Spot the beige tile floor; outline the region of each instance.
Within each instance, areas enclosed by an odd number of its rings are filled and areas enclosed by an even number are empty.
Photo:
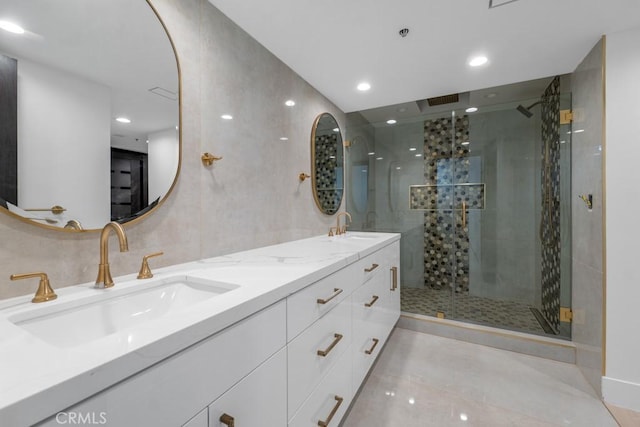
[[[364,385],[343,424],[344,427],[427,426],[485,426],[490,427],[513,426],[521,427],[546,426],[615,427],[617,423],[575,366],[568,364],[464,342],[396,328]]]

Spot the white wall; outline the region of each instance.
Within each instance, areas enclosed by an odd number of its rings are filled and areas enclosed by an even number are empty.
[[[640,157],[640,146],[638,139],[637,128],[640,118],[640,28],[607,36],[606,45],[606,244],[606,372],[603,381],[603,397],[608,402],[635,410],[640,412],[640,340],[638,336],[640,329],[640,276],[638,243],[640,239],[640,229],[637,220],[640,209],[640,193],[636,176]]]
[[[149,135],[148,140],[148,199],[150,203],[157,199],[165,196],[170,188],[173,182],[177,172],[179,157],[178,131],[174,128],[154,133]]]
[[[110,220],[110,100],[108,88],[38,64],[18,58],[18,205],[22,208],[44,208],[59,204],[67,209],[63,219],[57,225],[64,225],[68,219],[78,219],[85,228],[98,228]]]

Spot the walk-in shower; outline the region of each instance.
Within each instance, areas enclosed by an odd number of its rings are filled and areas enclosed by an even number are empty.
[[[457,320],[534,334],[570,338],[570,326],[561,322],[560,311],[570,307],[570,167],[571,125],[561,122],[561,111],[570,108],[570,94],[563,90],[569,77],[564,76],[462,94],[455,103],[433,107],[422,101],[347,114],[347,209],[353,216],[352,230],[402,232],[401,253],[402,308],[405,312]],[[469,106],[479,107],[477,111],[465,112]]]

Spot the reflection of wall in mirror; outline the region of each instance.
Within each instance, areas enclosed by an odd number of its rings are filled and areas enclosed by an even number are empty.
[[[107,87],[71,75],[27,60],[18,59],[18,206],[24,209],[49,207],[55,205],[61,205],[67,209],[65,217],[78,220],[84,228],[99,228],[110,220],[110,95]]]
[[[174,128],[153,133],[149,135],[148,140],[148,175],[149,195],[148,200],[151,202],[166,195],[172,185],[177,172],[179,161],[179,145],[178,130]]]

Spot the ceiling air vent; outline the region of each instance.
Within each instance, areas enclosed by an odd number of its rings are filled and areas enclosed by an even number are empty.
[[[459,94],[455,93],[457,94],[444,95],[444,96],[429,98],[427,100],[429,106],[435,106],[453,103],[455,103],[459,101]]]

